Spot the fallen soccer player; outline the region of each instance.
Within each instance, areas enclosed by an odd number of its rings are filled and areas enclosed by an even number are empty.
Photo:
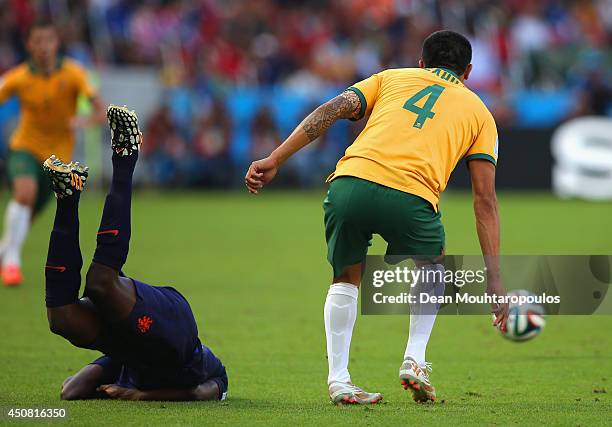
[[[105,202],[94,257],[87,273],[83,299],[79,299],[82,259],[79,244],[79,227],[78,208],[80,195],[84,188],[88,174],[87,168],[77,163],[66,164],[54,156],[44,161],[44,169],[49,174],[57,200],[56,216],[51,234],[46,269],[46,306],[51,331],[65,338],[75,346],[100,351],[104,355],[64,381],[61,390],[61,398],[67,400],[106,398],[133,400],[224,400],[227,394],[228,380],[224,364],[199,340],[196,322],[188,301],[174,288],[152,286],[124,276],[121,272],[127,258],[131,231],[131,213],[132,178],[142,138],[135,113],[124,107],[109,106],[107,113],[111,134],[113,174],[110,190]]]

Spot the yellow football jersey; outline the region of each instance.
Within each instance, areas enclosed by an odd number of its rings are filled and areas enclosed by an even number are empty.
[[[370,116],[364,129],[338,162],[335,172],[328,178],[328,182],[339,176],[353,176],[419,196],[430,202],[437,212],[440,194],[446,187],[449,177],[460,159],[486,159],[496,164],[498,151],[498,139],[496,126],[493,117],[478,96],[464,86],[453,72],[440,68],[406,68],[385,70],[366,79],[349,88],[357,94],[361,101],[360,117]]]
[[[29,63],[23,63],[8,71],[0,80],[0,104],[12,96],[18,97],[20,104],[20,119],[11,139],[10,148],[16,150],[25,150],[30,152],[42,161],[54,153],[64,161],[71,161],[74,143],[74,134],[69,125],[70,119],[75,116],[77,99],[80,94],[89,97],[96,95],[93,89],[88,83],[85,70],[73,60],[67,59],[62,59],[55,70],[49,75],[45,75],[39,72]]]

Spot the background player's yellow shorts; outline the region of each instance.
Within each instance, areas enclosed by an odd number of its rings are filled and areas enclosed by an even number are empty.
[[[373,234],[379,234],[388,244],[386,255],[407,255],[421,257],[435,257],[443,252],[445,236],[440,213],[435,211],[430,203],[420,197],[358,178],[344,176],[334,179],[331,183],[324,203],[326,238],[328,249],[328,260],[333,268],[335,277],[339,277],[347,266],[364,262]]]
[[[46,204],[52,194],[49,177],[44,171],[42,167],[42,162],[30,152],[23,150],[11,150],[8,154],[8,162],[7,169],[9,182],[11,186],[15,178],[21,176],[30,176],[36,180],[38,185],[38,189],[37,196],[34,208],[34,213],[39,212]]]

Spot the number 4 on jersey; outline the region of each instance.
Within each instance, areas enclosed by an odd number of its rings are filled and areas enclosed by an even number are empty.
[[[422,89],[406,101],[403,108],[418,115],[413,125],[413,127],[420,129],[422,128],[426,120],[434,117],[435,113],[432,111],[433,107],[444,88],[443,86],[437,84],[433,84]],[[422,108],[415,104],[425,97],[428,97]]]

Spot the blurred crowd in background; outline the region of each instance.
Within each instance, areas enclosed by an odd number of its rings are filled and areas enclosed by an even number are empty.
[[[612,115],[612,0],[306,0],[173,0],[58,0],[48,1],[0,0],[0,73],[24,59],[23,32],[42,10],[58,22],[66,53],[93,69],[107,64],[156,66],[166,94],[146,125],[144,153],[157,183],[226,185],[232,181],[232,169],[269,153],[308,111],[347,86],[385,68],[417,66],[423,38],[436,29],[447,28],[465,33],[472,42],[474,70],[467,84],[489,105],[500,127],[552,127],[569,118],[584,115]],[[320,181],[359,130],[359,124],[345,123],[336,126],[322,141],[295,158],[285,179],[302,186]]]

